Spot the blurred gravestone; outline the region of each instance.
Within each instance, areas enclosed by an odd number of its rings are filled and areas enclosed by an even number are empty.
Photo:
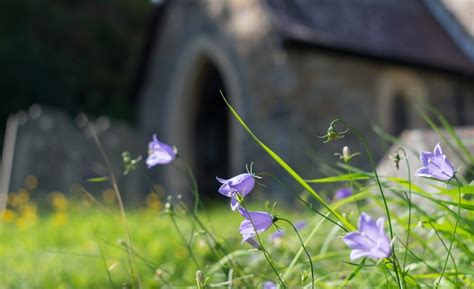
[[[10,191],[16,191],[25,187],[25,180],[33,178],[38,184],[33,191],[32,197],[41,199],[46,193],[58,191],[69,194],[81,185],[96,197],[100,197],[111,186],[109,182],[91,183],[88,179],[109,175],[105,161],[89,129],[89,124],[93,127],[97,134],[104,150],[111,163],[114,172],[118,180],[119,187],[127,203],[135,203],[142,198],[138,191],[140,187],[139,172],[135,171],[125,176],[123,175],[122,152],[129,151],[133,157],[142,153],[145,147],[137,141],[136,132],[128,125],[113,121],[105,117],[101,117],[89,123],[85,115],[79,115],[74,119],[61,111],[53,109],[45,109],[35,105],[26,112],[18,112],[18,128],[10,186]]]

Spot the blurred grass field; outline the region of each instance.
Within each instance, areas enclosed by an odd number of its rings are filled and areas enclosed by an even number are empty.
[[[0,224],[0,288],[130,288],[130,272],[128,267],[126,250],[121,243],[125,236],[117,207],[112,204],[107,205],[107,193],[101,205],[86,198],[67,198],[59,192],[48,194],[48,207],[39,209],[35,203],[29,200],[28,191],[23,190],[17,193],[10,194],[8,208]],[[188,250],[172,221],[158,198],[147,198],[143,208],[127,211],[127,219],[131,234],[142,288],[195,288],[195,271],[200,269],[209,276],[212,287],[228,288],[223,282],[228,277],[220,271],[231,255],[243,268],[249,278],[260,280],[256,284],[274,278],[262,255],[247,244],[242,244],[238,228],[242,218],[238,213],[231,212],[227,205],[216,206],[199,212],[199,217],[218,242],[228,250],[229,255],[219,256],[209,244],[204,233],[193,228],[190,218],[185,217],[184,212],[176,212],[175,219],[180,231],[189,243],[192,252],[200,264],[199,268],[193,263]],[[277,207],[276,213],[295,222],[303,219],[309,222],[307,228],[301,231],[302,238],[310,241],[307,245],[315,265],[316,284],[321,288],[336,288],[355,268],[348,260],[349,250],[341,240],[343,233],[338,227],[305,209],[306,213],[300,208],[285,210]],[[420,242],[420,246],[412,247],[417,256],[408,254],[408,263],[411,269],[408,281],[413,279],[413,289],[420,285],[428,288],[439,273],[430,273],[423,264],[439,267],[445,253],[437,236],[428,225],[419,225],[428,221],[427,217],[420,214],[413,214],[413,237]],[[268,240],[269,233],[262,234],[262,238],[270,249],[279,271],[287,273],[288,282],[296,288],[308,265],[304,255],[300,256],[297,263],[287,271],[291,262],[300,248],[297,237],[285,227],[286,235],[275,243]],[[386,279],[381,266],[363,268],[348,288],[387,288],[388,284],[379,281]],[[459,271],[464,273],[469,285],[469,256],[464,254],[472,251],[472,235],[460,230],[466,246],[464,253],[459,251],[454,252]],[[358,210],[351,197],[335,204],[355,223]],[[400,233],[404,230],[400,225],[406,221],[406,214],[397,216],[395,230]],[[442,230],[446,220],[441,217],[438,222],[433,223],[445,237],[449,236],[449,231]],[[374,202],[380,202],[379,198],[365,192],[358,194],[357,199],[371,198]],[[370,211],[375,203],[368,203],[359,209]],[[419,261],[419,257],[426,257],[426,261]],[[464,187],[467,193],[473,187]],[[427,256],[439,256],[433,260]],[[251,288],[237,286],[233,288]]]
[[[22,190],[17,193],[11,193],[9,197],[9,205],[0,224],[0,288],[128,288],[130,277],[126,267],[126,251],[120,242],[125,238],[117,207],[98,205],[87,199],[66,198],[62,193],[56,192],[49,194],[47,207],[40,210],[35,203],[29,200],[28,190]],[[188,252],[170,218],[164,211],[162,205],[157,198],[148,198],[143,208],[127,211],[127,220],[136,253],[138,267],[143,288],[161,288],[168,279],[178,286],[192,286],[197,268],[190,260]],[[241,237],[237,230],[242,218],[239,214],[230,214],[227,206],[220,205],[200,213],[200,217],[218,240],[235,249],[240,247],[244,251],[248,251],[252,248],[246,244],[240,245]],[[191,249],[204,267],[200,269],[210,268],[218,260],[205,241],[199,237],[199,232],[193,232],[187,219],[177,216],[175,221],[187,239],[196,236]],[[108,271],[113,282],[109,280]],[[157,278],[160,273],[163,279]]]
[[[120,284],[126,283],[129,278],[123,267],[125,260],[124,248],[120,244],[120,240],[124,238],[123,229],[117,212],[112,208],[106,209],[97,207],[89,203],[79,203],[75,201],[69,201],[60,193],[53,193],[50,197],[54,210],[45,214],[39,214],[35,204],[29,201],[24,191],[11,196],[9,201],[14,203],[14,207],[6,212],[0,227],[0,288],[110,288],[111,284],[108,279],[106,266],[111,274],[114,284],[120,288]],[[138,262],[143,284],[146,288],[159,288],[159,283],[155,275],[156,270],[160,269],[173,272],[171,278],[187,276],[193,277],[196,269],[190,265],[186,248],[182,246],[178,235],[173,227],[169,217],[159,212],[159,203],[154,203],[155,208],[149,207],[128,212],[127,217],[135,249],[147,259],[149,264]],[[239,216],[227,214],[225,208],[209,210],[209,215],[213,220],[214,226],[219,226],[219,234],[228,233],[238,242],[239,237],[234,227],[226,225],[232,222],[237,226],[239,222]],[[193,251],[204,259],[210,256],[207,247],[197,240]],[[186,228],[185,222],[177,220],[181,227]]]
[[[131,288],[129,284],[130,279],[125,249],[120,243],[125,237],[117,208],[113,206],[103,206],[92,202],[88,199],[66,198],[62,193],[56,192],[49,194],[48,201],[49,207],[38,209],[36,204],[30,201],[28,190],[23,190],[17,193],[10,193],[8,209],[3,216],[0,229],[0,288]],[[194,278],[197,268],[191,260],[187,249],[161,203],[155,198],[149,198],[143,208],[127,211],[127,220],[136,253],[138,268],[143,288],[162,288],[168,281],[172,283],[171,288],[194,288]],[[219,205],[199,213],[199,217],[212,232],[215,238],[240,258],[239,262],[252,262],[252,266],[261,261],[261,257],[252,256],[256,252],[247,244],[242,244],[238,227],[243,218],[237,213],[230,213],[228,206]],[[214,253],[199,232],[193,231],[189,219],[177,214],[176,221],[183,235],[188,239],[193,239],[192,250],[205,272],[218,271],[219,258]],[[288,236],[274,244],[274,253],[284,259],[292,259],[298,249],[296,236],[290,232]],[[306,217],[297,211],[278,211],[294,221]],[[348,254],[348,250],[340,250],[338,254],[320,255],[319,266],[325,258],[330,262],[332,258]],[[309,245],[310,248],[320,247],[325,239],[321,239]],[[325,273],[328,268],[323,267],[317,270]],[[301,235],[308,236],[309,230],[304,230]],[[262,236],[268,242],[269,233]],[[272,272],[266,272],[271,279]],[[327,224],[327,232],[332,228]],[[311,218],[305,218],[312,224]]]

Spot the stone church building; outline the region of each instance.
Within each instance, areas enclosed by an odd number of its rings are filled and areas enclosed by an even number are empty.
[[[333,164],[338,160],[333,155],[348,143],[354,151],[361,150],[356,139],[350,135],[335,144],[325,144],[314,135],[324,135],[332,119],[343,118],[366,134],[372,149],[380,157],[386,148],[370,127],[374,124],[393,135],[398,135],[403,129],[426,126],[416,107],[427,105],[437,108],[455,125],[474,124],[474,2],[466,0],[262,0],[169,0],[157,4],[139,74],[136,96],[140,102],[140,121],[145,136],[155,133],[164,141],[177,146],[181,154],[194,168],[204,194],[213,194],[218,185],[213,176],[227,177],[243,171],[246,163],[255,162],[256,171],[265,171],[284,176],[276,166],[248,136],[229,113],[218,92],[222,90],[238,112],[259,137],[307,178],[324,176],[319,159]],[[168,181],[176,180],[170,172]]]

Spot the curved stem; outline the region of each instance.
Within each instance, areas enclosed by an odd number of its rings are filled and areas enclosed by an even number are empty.
[[[287,288],[280,276],[280,275],[273,264],[273,262],[271,260],[270,255],[267,250],[266,250],[259,234],[254,223],[254,222],[250,216],[250,214],[248,214],[249,219],[253,227],[258,241],[261,249],[263,253],[265,258],[271,267],[276,276],[277,276],[278,280],[282,287],[286,289]],[[242,201],[240,204],[244,209],[246,212],[247,210],[244,205]]]
[[[181,202],[177,202],[180,208],[185,212],[187,217],[189,218],[193,226],[197,226],[197,229],[201,229],[209,239],[206,242],[213,253],[217,255],[220,259],[226,256],[230,256],[230,254],[220,242],[216,239],[212,233],[201,220],[197,214],[187,208],[185,203]],[[229,257],[229,263],[232,268],[239,269],[235,272],[243,272],[244,270],[241,264],[237,260],[232,257]],[[222,269],[225,275],[228,273],[222,267]],[[242,281],[248,286],[246,279]]]
[[[195,200],[194,201],[193,211],[196,215],[200,204],[199,191],[197,182],[195,177],[190,166],[187,162],[184,162],[185,166],[187,170],[192,183],[192,192],[194,196]]]
[[[302,247],[306,254],[308,258],[310,265],[312,282],[311,284],[313,285],[310,287],[314,289],[314,285],[315,281],[314,276],[314,270],[312,261],[311,256],[307,250],[301,237],[297,229],[292,222],[286,219],[277,217],[276,220],[281,220],[287,222],[293,229],[297,235]]]
[[[433,224],[432,222],[428,222],[428,223],[435,233],[441,243],[446,250],[447,252],[448,250],[448,245],[443,241],[442,237],[436,228]],[[451,253],[450,256],[450,257],[456,272],[458,272],[457,266],[454,258]],[[436,272],[439,273],[441,272]],[[436,271],[435,269],[434,271]]]
[[[333,125],[338,122],[340,122],[347,126],[347,128],[353,131],[356,135],[362,144],[368,156],[370,164],[374,173],[376,180],[384,205],[389,225],[390,235],[390,239],[392,240],[394,235],[393,232],[391,217],[386,198],[377,172],[373,158],[368,146],[367,142],[361,133],[351,125],[347,122],[341,119],[336,119],[330,124]],[[401,286],[399,274],[396,264],[394,264],[394,268],[397,279],[399,288]],[[392,245],[392,253],[395,259],[395,247],[396,246]]]
[[[308,208],[314,212],[330,222],[339,227],[346,232],[349,232],[349,230],[339,223],[333,220],[328,216],[325,215],[317,210],[313,208],[312,204],[305,200],[300,196],[296,193],[294,193],[291,189],[275,176],[269,173],[259,173],[259,175],[266,176],[268,176],[274,179],[280,185],[284,186],[287,190],[292,192],[300,202],[307,206]]]
[[[458,188],[458,207],[457,216],[453,233],[451,240],[451,242],[448,249],[448,253],[445,260],[442,272],[436,285],[436,288],[438,288],[441,281],[445,272],[449,258],[451,254],[451,252],[452,246],[455,240],[456,233],[460,217],[461,201],[462,196],[461,195],[461,184],[457,177],[455,175],[454,178],[456,180]],[[456,279],[457,277],[457,271],[456,273]]]
[[[280,157],[272,150],[259,139],[246,124],[243,120],[227,100],[221,90],[221,96],[231,112],[237,120],[246,131],[279,165],[307,191],[324,207],[336,218],[347,228],[351,230],[355,230],[355,226],[354,226],[345,218],[330,206],[309,184],[291,167]]]
[[[349,180],[351,191],[353,194],[354,198],[354,202],[356,205],[357,210],[360,216],[361,212],[360,207],[355,193],[354,192],[354,182],[352,178],[352,170],[350,166],[348,166],[348,170],[347,168],[348,173],[350,176],[350,180]],[[345,161],[346,165],[350,165],[348,161]]]

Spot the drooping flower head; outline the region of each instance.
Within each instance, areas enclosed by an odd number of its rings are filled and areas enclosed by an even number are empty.
[[[352,190],[349,188],[341,188],[335,192],[334,198],[337,200],[343,199],[351,196],[352,194]]]
[[[276,283],[271,281],[266,281],[263,283],[263,287],[261,288],[266,289],[276,289],[277,287]]]
[[[253,237],[258,233],[262,233],[271,227],[274,221],[274,217],[270,213],[264,212],[257,212],[247,211],[243,208],[239,208],[239,213],[246,219],[241,222],[239,230],[243,238],[242,243]]]
[[[439,143],[435,147],[433,152],[420,152],[420,159],[423,166],[415,172],[417,176],[434,178],[445,181],[448,181],[454,177],[455,171],[452,164],[443,153],[443,152]]]
[[[362,257],[368,257],[375,260],[389,257],[391,253],[391,249],[390,242],[384,230],[384,217],[379,218],[375,221],[367,214],[364,212],[359,216],[358,231],[348,233],[343,239],[344,243],[352,249],[350,256],[350,260],[352,261]]]
[[[177,152],[176,147],[160,142],[157,138],[156,134],[154,134],[152,139],[149,143],[148,148],[148,156],[146,160],[147,168],[151,168],[158,164],[168,164],[176,158]]]
[[[252,164],[249,170],[247,167],[247,173],[240,174],[229,179],[224,179],[216,177],[217,181],[222,184],[218,190],[219,193],[223,195],[231,198],[231,208],[235,211],[239,207],[239,203],[237,197],[237,193],[240,198],[244,198],[247,194],[251,192],[255,185],[255,178],[260,178],[252,172]]]

